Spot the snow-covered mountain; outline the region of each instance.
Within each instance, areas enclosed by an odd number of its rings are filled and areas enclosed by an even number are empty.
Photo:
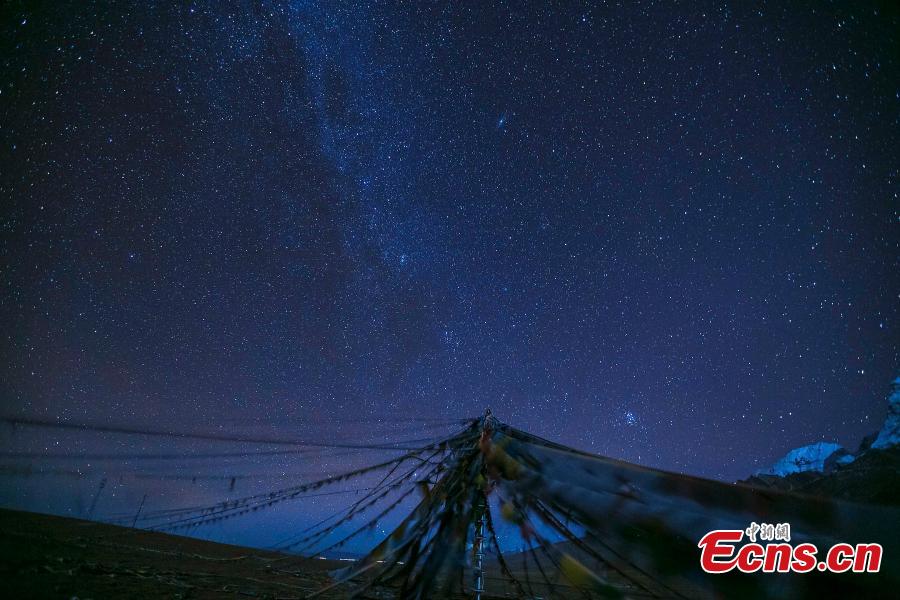
[[[888,399],[889,406],[887,417],[883,426],[871,447],[881,449],[900,444],[900,377],[898,377],[892,383],[893,387],[892,392]]]
[[[893,388],[888,400],[888,415],[881,429],[865,438],[855,452],[851,453],[836,443],[818,442],[792,450],[769,469],[762,471],[742,482],[758,487],[881,504],[900,505],[900,376],[893,381]]]
[[[770,468],[760,471],[757,475],[771,475],[783,477],[796,473],[812,472],[829,473],[836,467],[852,463],[856,458],[871,449],[883,450],[900,444],[900,376],[892,382],[892,391],[888,398],[888,414],[881,429],[877,434],[866,438],[854,454],[834,442],[819,442],[793,449]]]
[[[845,451],[843,447],[835,443],[825,442],[819,442],[794,449],[768,469],[760,472],[760,474],[773,475],[784,477],[790,474],[810,471],[819,472],[826,472],[826,460],[837,452],[843,454],[840,458],[846,462],[852,462],[853,456]]]

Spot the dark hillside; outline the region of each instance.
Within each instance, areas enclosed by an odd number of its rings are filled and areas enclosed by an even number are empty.
[[[304,559],[270,552],[67,518],[18,511],[0,510],[0,579],[3,583],[2,597],[21,599],[89,599],[121,598],[244,599],[251,598],[280,599],[301,598],[327,581],[327,571],[343,564],[335,561]],[[341,598],[343,594],[334,594],[325,598]]]

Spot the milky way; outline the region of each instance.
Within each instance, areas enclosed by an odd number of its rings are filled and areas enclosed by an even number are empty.
[[[14,6],[2,22],[0,310],[3,335],[0,387],[4,415],[177,430],[295,432],[305,438],[378,441],[423,435],[408,423],[476,416],[488,407],[510,424],[580,449],[671,470],[734,481],[770,464],[792,447],[826,438],[853,448],[884,419],[886,392],[898,369],[898,141],[900,137],[898,13],[857,3],[579,5],[410,3],[349,7],[297,3],[93,5]],[[69,464],[89,476],[29,483],[1,473],[0,500],[4,505],[85,515],[104,465]],[[7,427],[1,443],[17,451],[164,451],[158,440]],[[283,457],[203,464],[218,476],[249,471],[259,489],[278,485],[268,475],[305,470]],[[100,497],[97,510],[130,508],[146,491],[139,482],[117,480],[118,496]],[[224,447],[188,440],[177,443],[184,452],[222,452]],[[189,493],[170,490],[158,506],[194,501]],[[238,529],[229,540],[257,542]]]

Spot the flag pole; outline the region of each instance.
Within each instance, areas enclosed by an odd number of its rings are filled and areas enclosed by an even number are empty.
[[[474,534],[473,543],[474,565],[473,564],[474,576],[474,600],[481,600],[484,589],[484,537],[486,510],[488,510],[486,501],[486,497],[483,491],[479,489],[479,496],[476,508],[475,530]],[[482,436],[488,435],[491,429],[492,413],[490,408],[487,408],[482,421]]]

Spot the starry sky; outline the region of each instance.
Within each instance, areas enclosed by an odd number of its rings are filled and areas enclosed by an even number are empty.
[[[378,441],[422,437],[431,425],[481,414],[488,405],[505,422],[574,447],[659,468],[728,480],[743,478],[799,445],[825,439],[853,448],[884,419],[889,382],[898,374],[900,62],[898,11],[888,3],[528,3],[446,2],[332,3],[301,2],[12,4],[4,7],[0,40],[0,324],[0,395],[3,415],[171,430],[297,432],[320,439]],[[5,448],[38,452],[236,450],[217,444],[5,426],[0,439]],[[83,515],[106,464],[69,464],[83,473],[29,478],[0,473],[0,504]],[[309,468],[335,469],[347,460],[333,453],[310,465],[286,458],[204,462],[209,477],[247,471],[260,488]],[[150,484],[119,480],[131,506]],[[142,476],[167,467],[138,461],[128,467]],[[3,463],[48,471],[50,461]],[[228,491],[214,485],[202,492],[218,499]]]

